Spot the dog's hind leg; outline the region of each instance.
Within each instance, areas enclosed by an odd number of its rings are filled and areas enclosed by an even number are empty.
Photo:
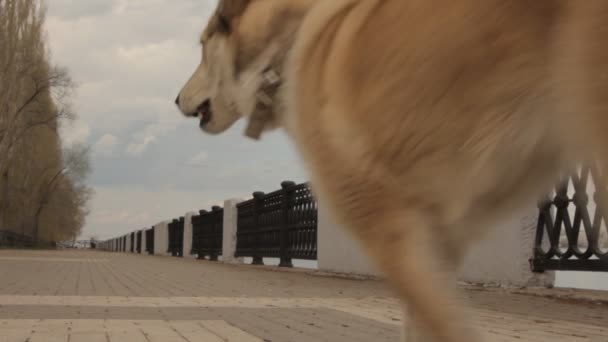
[[[430,218],[421,210],[409,209],[404,210],[375,211],[372,216],[360,222],[369,226],[354,227],[356,234],[379,267],[386,275],[388,281],[408,308],[415,329],[421,329],[420,335],[438,342],[474,342],[479,341],[477,334],[467,322],[456,297],[455,284],[448,268],[443,268],[440,248],[432,248],[439,244],[432,239],[437,237],[437,231],[432,227]],[[420,332],[412,331],[412,337]]]

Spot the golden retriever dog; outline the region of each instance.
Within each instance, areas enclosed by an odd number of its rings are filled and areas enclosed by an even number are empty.
[[[202,61],[175,101],[183,115],[199,118],[202,131],[219,135],[243,117],[249,124],[245,135],[257,139],[266,131],[282,127],[289,135],[307,166],[314,193],[359,241],[407,308],[407,341],[471,342],[484,340],[467,320],[454,279],[455,271],[473,242],[520,206],[549,192],[562,174],[589,160],[604,165],[608,135],[608,1],[604,0],[457,0],[220,0],[216,11],[201,35]]]

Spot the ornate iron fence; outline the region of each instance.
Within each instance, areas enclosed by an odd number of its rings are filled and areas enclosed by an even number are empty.
[[[532,270],[539,273],[548,270],[593,271],[608,271],[608,231],[606,227],[606,214],[599,208],[604,208],[607,198],[606,185],[604,177],[594,165],[585,165],[575,173],[563,179],[554,191],[553,198],[548,197],[539,203],[539,215],[535,242],[534,255],[530,261]],[[589,193],[593,193],[593,202],[590,202]]]
[[[178,219],[174,219],[168,226],[169,244],[167,252],[174,256],[179,257],[183,257],[183,247],[184,225],[185,220],[183,216]]]
[[[292,259],[302,259],[317,260],[317,204],[307,183],[297,185],[292,182],[283,182],[280,190],[267,194],[257,192],[253,194],[254,199],[239,204],[237,222],[237,244],[236,257],[253,257],[253,264],[263,265],[263,257],[280,258],[280,267],[293,267]]]
[[[135,251],[135,234],[133,231],[130,235],[129,243],[130,243],[129,251],[130,253],[134,253]]]
[[[205,256],[209,256],[210,261],[217,261],[219,255],[222,255],[223,231],[223,208],[214,205],[211,212],[203,210],[197,215],[192,217],[193,236],[191,254],[197,254],[199,259],[204,259]]]
[[[139,254],[143,253],[142,252],[142,231],[140,230],[141,231],[137,231],[136,236],[136,252]]]
[[[154,238],[155,234],[154,227],[153,227],[145,231],[146,237],[146,251],[149,255],[153,255],[154,253]]]

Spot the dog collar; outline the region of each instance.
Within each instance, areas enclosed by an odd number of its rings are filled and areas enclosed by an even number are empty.
[[[257,93],[256,92],[257,102],[254,111],[251,115],[248,127],[246,128],[245,135],[255,140],[259,140],[267,122],[273,120],[275,114],[274,111],[273,99],[275,98],[277,91],[282,82],[280,75],[277,71],[270,67],[267,67],[262,73],[262,83]]]

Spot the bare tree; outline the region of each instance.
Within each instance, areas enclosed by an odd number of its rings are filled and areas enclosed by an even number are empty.
[[[47,169],[44,173],[48,171],[51,175],[46,182],[40,185],[38,193],[39,196],[37,205],[34,212],[34,225],[33,234],[35,238],[39,237],[40,218],[43,211],[47,207],[53,196],[62,191],[71,198],[73,212],[69,213],[75,216],[82,216],[82,221],[88,212],[87,204],[92,194],[92,190],[88,188],[85,182],[87,177],[91,170],[89,155],[89,147],[82,145],[76,144],[64,151],[64,161],[59,168],[53,169]],[[82,228],[84,221],[77,223],[78,229]],[[70,198],[63,200],[64,203],[70,200]]]
[[[0,0],[0,228],[4,225],[10,188],[10,169],[14,163],[18,147],[37,127],[46,127],[56,134],[59,119],[74,119],[69,102],[73,84],[66,71],[60,68],[50,66],[44,36],[45,9],[39,0]]]
[[[88,148],[76,145],[62,151],[58,129],[62,121],[75,119],[70,103],[74,86],[66,69],[51,66],[44,33],[45,11],[42,0],[0,0],[0,230],[9,229],[36,236],[55,239],[75,236],[80,232],[88,212],[87,206],[93,192],[84,183],[90,169],[88,158]]]

